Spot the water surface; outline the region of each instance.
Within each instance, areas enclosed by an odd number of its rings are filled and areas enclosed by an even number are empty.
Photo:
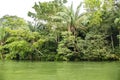
[[[120,80],[120,62],[27,62],[21,61],[23,62],[7,61],[0,61],[0,80]]]

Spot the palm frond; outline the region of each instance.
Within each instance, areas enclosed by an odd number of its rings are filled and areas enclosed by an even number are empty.
[[[80,9],[83,3],[80,3],[77,7],[75,14],[77,18],[78,17],[80,13]]]

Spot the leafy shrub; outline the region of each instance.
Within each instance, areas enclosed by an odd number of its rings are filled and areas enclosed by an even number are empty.
[[[32,53],[32,50],[31,45],[27,42],[23,40],[19,41],[15,41],[11,43],[5,45],[4,48],[6,48],[10,51],[9,52],[6,56],[6,59],[24,59],[28,56],[31,51]]]

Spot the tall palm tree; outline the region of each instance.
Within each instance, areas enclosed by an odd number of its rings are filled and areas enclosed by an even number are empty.
[[[81,23],[82,19],[82,16],[84,15],[80,14],[80,9],[82,5],[82,3],[78,5],[76,11],[73,9],[73,5],[72,3],[70,7],[66,7],[64,6],[62,11],[57,13],[56,16],[52,16],[52,20],[55,21],[59,21],[63,24],[66,24],[66,26],[68,30],[68,32],[72,32],[73,35],[76,35],[76,29],[78,29],[78,28],[83,30],[84,29],[85,29]]]

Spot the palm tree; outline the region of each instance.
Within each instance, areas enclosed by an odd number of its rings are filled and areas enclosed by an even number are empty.
[[[63,24],[65,24],[68,30],[68,32],[72,32],[72,34],[76,36],[77,32],[76,33],[76,29],[81,29],[82,30],[86,28],[82,26],[84,25],[81,24],[82,20],[82,16],[84,15],[80,14],[80,9],[82,5],[82,2],[79,6],[78,4],[76,11],[74,11],[73,6],[73,5],[72,3],[70,7],[65,7],[64,5],[62,12],[59,12],[55,15],[57,16],[53,16],[51,17],[53,21],[59,21]]]

